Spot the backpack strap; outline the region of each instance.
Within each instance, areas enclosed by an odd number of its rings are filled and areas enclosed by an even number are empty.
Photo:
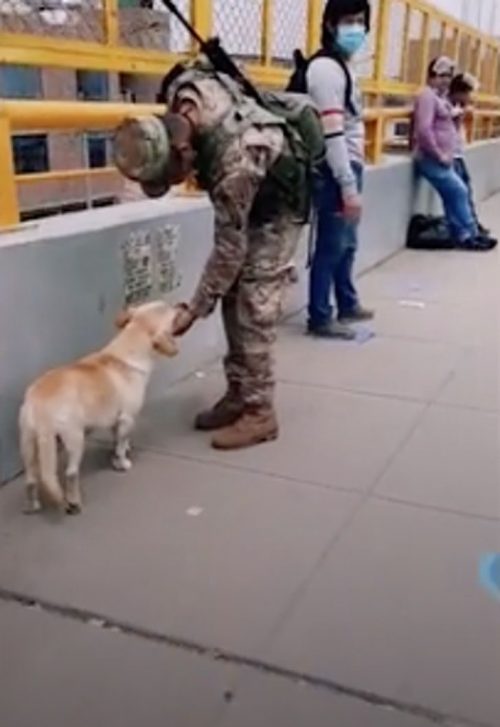
[[[313,61],[314,59],[324,57],[329,58],[334,61],[339,65],[343,72],[346,80],[345,97],[344,101],[345,107],[354,117],[358,112],[354,105],[353,98],[353,84],[352,77],[344,58],[339,52],[332,50],[321,49],[309,59],[309,63]]]

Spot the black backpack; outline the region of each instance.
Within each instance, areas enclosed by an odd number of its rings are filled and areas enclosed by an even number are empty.
[[[455,248],[455,243],[451,238],[449,229],[445,219],[441,217],[437,217],[428,215],[417,214],[412,217],[408,228],[407,239],[407,248],[415,250],[447,250]]]
[[[345,61],[341,54],[323,49],[316,53],[308,59],[305,58],[301,50],[297,49],[293,53],[294,69],[286,88],[286,92],[303,94],[308,94],[307,83],[307,74],[310,63],[317,58],[326,57],[335,61],[341,68],[345,76],[346,81],[345,98],[345,107],[351,114],[355,115],[358,113],[353,102],[353,85],[352,78]]]

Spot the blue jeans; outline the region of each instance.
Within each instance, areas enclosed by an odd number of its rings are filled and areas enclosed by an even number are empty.
[[[472,186],[472,182],[469,171],[464,158],[460,157],[454,158],[454,168],[459,177],[460,177],[466,186],[468,191],[469,199],[472,213],[477,227],[479,228],[479,222],[477,212],[475,205]]]
[[[317,218],[315,246],[310,275],[309,304],[309,327],[316,328],[326,325],[332,320],[334,310],[331,302],[332,288],[335,296],[338,316],[342,317],[353,312],[360,303],[353,281],[354,265],[358,242],[358,224],[347,222],[343,216],[343,200],[340,188],[326,163],[315,186],[315,205]],[[356,176],[359,192],[362,192],[363,168],[360,164],[352,164],[353,170]]]
[[[419,174],[425,178],[441,197],[451,236],[456,240],[460,242],[476,237],[478,233],[478,229],[471,206],[469,191],[466,185],[452,166],[448,167],[429,157],[421,157],[416,160],[416,167]]]

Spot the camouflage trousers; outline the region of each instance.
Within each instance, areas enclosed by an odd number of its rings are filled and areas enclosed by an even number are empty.
[[[274,346],[277,335],[277,324],[283,308],[283,302],[295,268],[294,257],[302,228],[288,218],[279,218],[265,225],[250,229],[247,260],[238,279],[222,301],[222,315],[228,346],[228,352],[224,362],[226,376],[230,389],[239,395],[247,407],[268,408],[273,405],[275,383],[274,370]]]

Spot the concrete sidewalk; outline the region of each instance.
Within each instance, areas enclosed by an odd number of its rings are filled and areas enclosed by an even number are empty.
[[[500,551],[499,323],[500,254],[404,253],[361,280],[364,301],[377,308],[376,337],[356,344],[337,344],[304,338],[302,318],[290,321],[283,328],[279,350],[279,407],[283,431],[278,443],[236,454],[219,454],[189,428],[195,411],[218,395],[223,385],[219,369],[201,373],[166,393],[165,403],[144,413],[136,438],[135,468],[127,476],[110,473],[104,446],[93,447],[86,464],[84,515],[61,522],[22,516],[22,483],[6,486],[0,494],[0,720],[5,727],[117,725],[125,727],[419,727],[500,724],[500,602],[479,585],[478,564],[483,554]],[[484,219],[500,233],[499,198],[484,206]]]

